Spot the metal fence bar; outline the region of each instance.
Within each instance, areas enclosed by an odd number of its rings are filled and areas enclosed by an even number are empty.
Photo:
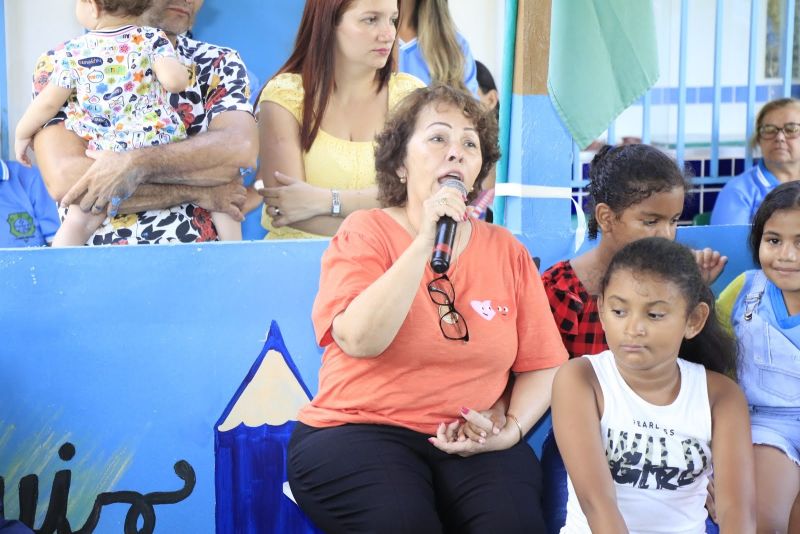
[[[511,106],[512,108],[516,33],[518,10],[518,0],[506,0],[505,9],[505,35],[503,52],[502,81],[500,102],[504,103],[500,107],[500,147],[503,155],[497,165],[496,179],[497,183],[506,183],[508,179],[508,155],[510,144]],[[493,205],[494,221],[500,225],[504,225],[505,213],[505,197],[497,195],[494,200]]]
[[[791,95],[793,76],[793,55],[794,33],[795,5],[795,0],[786,0],[785,16],[783,38],[783,54],[782,61],[783,83],[783,91],[782,93],[784,97],[790,97]]]
[[[582,165],[580,157],[581,150],[579,146],[573,140],[572,149],[572,181],[575,182],[581,181],[583,179],[582,174]]]
[[[686,108],[686,74],[687,52],[688,30],[688,0],[681,0],[680,23],[679,62],[678,112],[677,123],[676,158],[679,166],[683,167],[685,155],[685,132],[686,122],[685,118]]]
[[[746,139],[751,140],[754,126],[756,87],[756,70],[758,46],[758,32],[760,21],[760,0],[751,0],[749,48],[748,83],[746,117]],[[752,149],[749,144],[746,145],[745,160],[745,169],[749,169],[752,165]]]
[[[721,90],[722,37],[723,21],[723,0],[716,0],[715,31],[714,60],[713,81],[712,120],[712,132],[710,162],[710,177],[718,177],[719,173],[719,148],[720,138],[719,134],[720,122]]]
[[[721,185],[727,183],[730,177],[694,177],[691,181],[693,185]]]

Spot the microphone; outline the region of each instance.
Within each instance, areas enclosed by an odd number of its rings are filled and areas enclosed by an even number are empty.
[[[457,223],[450,216],[442,216],[437,223],[434,248],[430,263],[431,268],[435,273],[440,274],[445,273],[449,268],[456,232]],[[465,197],[467,193],[465,185],[459,179],[448,179],[442,185],[442,187],[450,187],[458,189]]]

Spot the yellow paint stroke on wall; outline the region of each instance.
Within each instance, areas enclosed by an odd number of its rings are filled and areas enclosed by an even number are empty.
[[[242,424],[251,427],[260,426],[264,424],[281,425],[290,420],[295,420],[297,412],[309,399],[286,363],[281,353],[271,349],[265,356],[251,381],[242,393],[226,419],[219,427],[219,431],[230,430]]]
[[[0,451],[7,450],[9,443],[14,432],[16,427],[14,425],[10,424],[7,425],[0,421],[0,429],[3,433],[0,433]]]
[[[40,497],[43,491],[40,472],[47,468],[48,463],[52,460],[56,464],[61,464],[52,471],[64,468],[57,454],[58,448],[66,441],[70,439],[71,433],[62,433],[57,440],[52,429],[56,426],[55,422],[61,417],[62,412],[58,410],[51,415],[49,420],[43,420],[39,431],[22,442],[14,445],[14,450],[19,454],[9,462],[9,472],[3,473],[6,483],[6,488],[16,488],[19,480],[30,473],[40,476]],[[0,422],[0,426],[5,427],[6,422]],[[8,515],[8,506],[5,511]],[[49,487],[47,491],[49,496]]]
[[[35,526],[41,525],[48,507],[54,477],[57,471],[67,469],[72,472],[67,515],[71,526],[76,529],[83,525],[90,513],[97,494],[116,489],[116,485],[131,465],[134,454],[131,445],[106,453],[96,445],[90,446],[85,443],[76,443],[76,456],[70,461],[62,461],[58,454],[59,448],[67,442],[72,442],[72,433],[53,431],[61,414],[57,412],[47,421],[43,423],[39,432],[19,442],[13,442],[15,427],[0,420],[0,450],[6,450],[13,445],[16,455],[10,459],[8,472],[0,474],[5,478],[5,514],[7,518],[19,518],[18,486],[21,478],[30,474],[38,475],[39,482],[39,494]]]
[[[73,466],[73,470],[68,517],[72,525],[83,526],[93,506],[97,495],[107,491],[123,489],[116,487],[120,480],[130,467],[132,463],[134,454],[132,450],[127,447],[123,447],[108,455],[93,450],[89,454],[85,455],[78,451],[82,458]]]

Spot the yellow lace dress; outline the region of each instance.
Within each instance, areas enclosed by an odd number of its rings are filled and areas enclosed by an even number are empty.
[[[376,177],[374,155],[374,143],[370,141],[360,142],[350,141],[335,137],[320,129],[311,147],[303,156],[306,182],[314,186],[331,189],[361,189],[374,186]],[[304,91],[300,74],[284,73],[272,79],[264,89],[259,102],[274,102],[291,112],[298,122],[302,122],[302,110]],[[408,93],[425,85],[418,79],[405,73],[396,73],[391,76],[388,86],[389,110],[393,109]],[[261,224],[269,232],[265,239],[293,239],[322,237],[287,227],[273,228],[270,217],[263,206]]]

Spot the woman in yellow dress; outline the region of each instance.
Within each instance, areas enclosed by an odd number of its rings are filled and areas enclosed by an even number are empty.
[[[259,99],[260,165],[255,186],[263,198],[262,224],[269,232],[267,239],[305,238],[333,235],[345,216],[359,209],[378,207],[373,140],[382,129],[390,110],[408,93],[424,84],[413,76],[392,72],[398,10],[397,0],[308,0],[305,6],[294,50],[285,64],[263,89]]]

